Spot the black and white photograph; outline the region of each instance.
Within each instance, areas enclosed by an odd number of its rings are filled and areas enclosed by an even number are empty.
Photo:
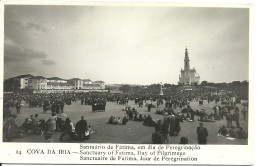
[[[8,143],[40,143],[44,144],[57,143],[159,144],[224,145],[248,145],[250,116],[251,112],[249,93],[249,38],[250,8],[242,7],[203,7],[131,5],[14,5],[10,4],[4,6],[4,61],[3,74],[3,126],[2,141]]]

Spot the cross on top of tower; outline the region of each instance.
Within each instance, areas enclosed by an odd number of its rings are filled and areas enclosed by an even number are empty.
[[[189,59],[188,54],[187,46],[186,45],[185,54],[185,59]]]

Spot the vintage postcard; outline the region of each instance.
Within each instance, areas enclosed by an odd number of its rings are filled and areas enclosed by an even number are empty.
[[[248,165],[253,164],[253,141],[252,72],[252,27],[253,5],[235,4],[199,4],[136,2],[62,2],[34,3],[25,1],[12,3],[4,2],[0,8],[3,16],[2,40],[3,54],[2,63],[3,67],[1,89],[1,128],[0,163],[47,164],[203,164]]]

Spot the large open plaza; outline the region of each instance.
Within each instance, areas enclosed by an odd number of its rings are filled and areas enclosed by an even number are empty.
[[[121,110],[125,107],[115,102],[107,102],[106,111],[104,112],[92,112],[91,105],[81,105],[80,100],[75,103],[74,101],[71,105],[65,105],[64,110],[64,114],[60,114],[63,119],[67,116],[70,118],[74,125],[79,121],[81,116],[84,116],[87,121],[88,125],[91,125],[95,132],[91,136],[89,140],[83,141],[86,143],[113,143],[136,144],[148,144],[152,143],[151,137],[155,127],[148,127],[139,122],[131,120],[130,119],[126,125],[118,125],[108,124],[109,116],[119,117],[123,118],[127,114]],[[208,129],[209,134],[208,139],[208,144],[240,144],[244,145],[248,143],[248,139],[238,139],[230,140],[225,137],[217,136],[219,130],[223,125],[227,126],[227,123],[224,116],[224,119],[213,122],[204,122],[204,126]],[[195,116],[195,122],[180,122],[181,130],[178,136],[170,136],[169,143],[172,144],[179,144],[181,136],[187,137],[189,141],[189,144],[198,144],[196,129],[199,125],[198,116]],[[51,115],[50,109],[46,114],[41,113],[43,112],[42,107],[29,108],[27,103],[22,103],[21,112],[15,119],[16,124],[20,127],[26,118],[29,118],[30,115],[39,114],[39,119],[43,119],[47,120]],[[147,111],[147,107],[140,108],[134,104],[134,101],[129,101],[128,105],[136,108],[139,114],[146,115],[150,114],[152,118],[156,120],[165,118],[161,115],[155,114],[157,108],[152,108],[150,113]],[[12,140],[12,142],[47,142],[42,135],[30,135]],[[214,102],[209,103],[205,100],[203,106],[199,106],[199,102],[191,102],[190,104],[192,109],[197,110],[205,109],[207,113],[213,112],[213,107],[216,103]],[[246,132],[248,131],[248,121],[244,120],[241,113],[242,106],[241,104],[237,104],[240,110],[240,126],[243,127]],[[50,139],[50,142],[60,142],[59,138],[62,132],[55,132]],[[11,107],[12,113],[16,113],[16,109]],[[159,109],[165,108],[165,105],[160,105]],[[152,103],[149,99],[146,103]],[[235,121],[232,126],[236,126]],[[178,108],[175,112],[181,109]],[[73,141],[77,143],[80,141]]]

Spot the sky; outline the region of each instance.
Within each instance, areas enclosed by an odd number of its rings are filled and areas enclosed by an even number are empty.
[[[202,81],[215,82],[227,82],[248,80],[249,76],[249,10],[244,8],[208,8],[157,6],[74,6],[6,5],[4,16],[4,79],[24,74],[41,75],[47,77],[58,77],[66,79],[73,78],[90,79],[94,81],[101,80],[109,84],[143,84],[164,83],[177,84],[181,68],[184,68],[184,56],[186,45],[189,53],[190,66],[195,68]]]

